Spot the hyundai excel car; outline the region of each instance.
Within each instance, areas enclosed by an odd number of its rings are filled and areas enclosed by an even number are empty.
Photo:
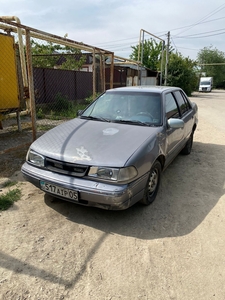
[[[191,152],[194,134],[198,121],[198,109],[196,104],[190,101],[182,89],[177,87],[145,86],[113,88],[103,93],[84,110],[79,112],[77,117],[50,130],[31,144],[27,154],[26,161],[22,167],[22,173],[27,180],[45,192],[54,196],[77,204],[114,210],[126,209],[139,201],[146,206],[155,200],[159,187],[162,172],[180,152],[187,155]]]

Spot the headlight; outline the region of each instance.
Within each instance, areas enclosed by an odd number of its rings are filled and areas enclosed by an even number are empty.
[[[136,177],[137,176],[137,172],[136,168],[132,166],[123,168],[118,168],[98,167],[94,167],[94,166],[90,168],[88,175],[89,176],[101,179],[113,181],[122,182],[126,181],[130,181]]]
[[[37,153],[32,150],[29,150],[27,154],[27,161],[39,167],[44,167],[44,160],[45,160],[44,156],[41,155]]]

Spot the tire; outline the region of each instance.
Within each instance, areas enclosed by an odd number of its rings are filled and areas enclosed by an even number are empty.
[[[162,167],[159,161],[155,161],[150,171],[150,172],[145,189],[143,198],[140,202],[145,205],[150,205],[155,199],[156,198],[160,183]]]
[[[185,155],[189,155],[191,153],[193,142],[193,133],[192,133],[189,138],[188,141],[187,141],[185,146],[181,152],[181,153]]]

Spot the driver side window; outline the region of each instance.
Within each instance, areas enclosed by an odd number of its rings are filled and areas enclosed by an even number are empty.
[[[165,100],[165,107],[167,119],[174,118],[179,118],[179,112],[177,104],[172,94],[173,93],[168,93],[167,95],[166,93]]]

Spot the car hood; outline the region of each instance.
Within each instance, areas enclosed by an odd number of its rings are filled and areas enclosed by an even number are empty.
[[[148,139],[157,134],[160,128],[114,123],[110,123],[98,121],[86,120],[77,118],[64,123],[47,132],[39,138],[31,145],[31,149],[47,157],[58,160],[72,163],[85,164],[87,165],[119,167],[124,166],[126,162],[139,147]]]

